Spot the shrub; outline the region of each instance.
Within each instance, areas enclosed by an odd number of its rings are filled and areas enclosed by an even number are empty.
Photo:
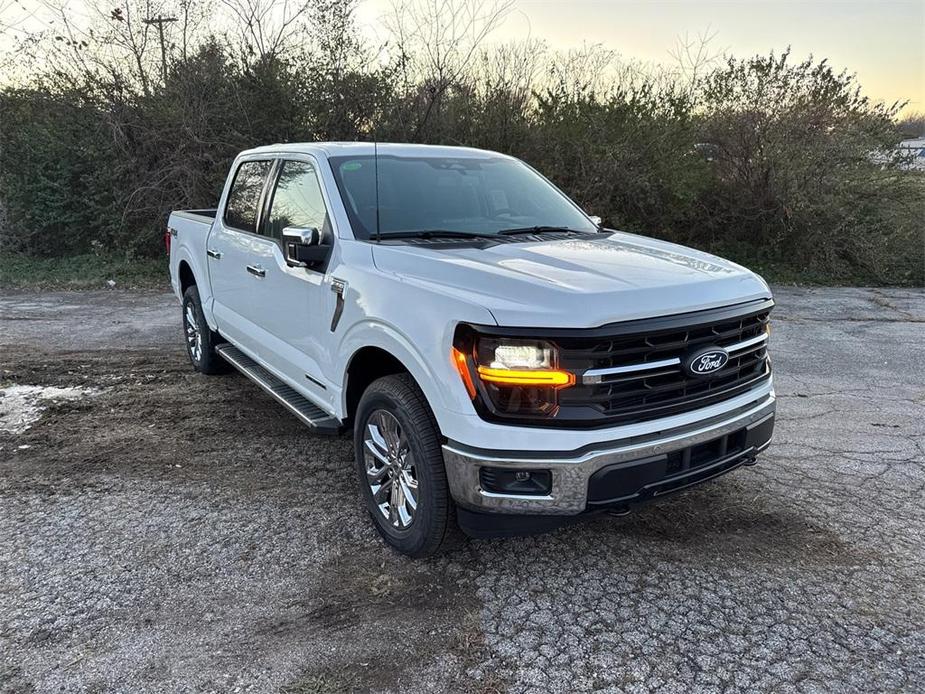
[[[853,278],[882,283],[922,282],[922,177],[899,169],[898,163],[872,156],[876,152],[890,152],[900,138],[894,120],[899,107],[871,104],[861,93],[852,76],[834,71],[825,61],[792,63],[786,53],[743,60],[732,59],[708,76],[702,90],[702,138],[711,151],[710,182],[702,197],[698,224],[688,229],[688,238],[697,243],[775,263],[810,269],[816,276],[844,282]]]
[[[161,252],[161,234],[170,209],[215,205],[232,158],[242,149],[271,142],[372,139],[473,145],[515,154],[542,171],[583,206],[613,226],[717,251],[778,277],[830,282],[925,284],[925,175],[904,169],[888,155],[901,137],[896,120],[898,107],[873,104],[863,97],[853,76],[835,71],[824,61],[793,62],[788,54],[729,60],[694,80],[628,67],[614,73],[611,55],[599,50],[564,56],[550,55],[535,41],[477,54],[471,36],[464,50],[412,54],[431,33],[416,30],[414,42],[392,46],[391,60],[376,60],[358,39],[350,21],[353,0],[317,0],[304,34],[260,33],[274,38],[267,47],[247,24],[238,43],[218,42],[207,34],[165,46],[162,66],[156,53],[103,61],[93,70],[83,61],[64,65],[50,52],[43,71],[24,86],[0,88],[0,251],[37,256],[109,255],[152,256]],[[115,31],[129,31],[119,19]],[[314,48],[302,50],[298,38]]]

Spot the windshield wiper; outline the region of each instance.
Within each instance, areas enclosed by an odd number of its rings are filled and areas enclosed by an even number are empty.
[[[383,239],[396,238],[422,238],[426,239],[439,238],[491,238],[492,234],[452,230],[432,229],[420,230],[392,232],[380,235]]]
[[[503,229],[496,232],[473,232],[456,230],[436,229],[413,230],[390,232],[381,235],[381,239],[410,238],[434,239],[447,238],[474,239],[491,239],[499,235],[537,234],[547,232],[564,232],[572,234],[580,234],[585,233],[567,227],[557,226],[533,226],[529,227]],[[378,238],[373,234],[372,239]]]
[[[525,227],[502,229],[496,233],[503,235],[536,234],[536,233],[555,232],[583,233],[576,230],[562,226],[554,226],[539,225],[535,226]]]

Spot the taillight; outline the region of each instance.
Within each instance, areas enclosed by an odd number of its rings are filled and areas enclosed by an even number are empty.
[[[164,233],[164,243],[166,251],[166,255],[170,256],[172,231],[171,231],[170,227],[167,227]]]

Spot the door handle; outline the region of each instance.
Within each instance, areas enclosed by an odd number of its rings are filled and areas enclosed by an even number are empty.
[[[221,259],[223,254],[219,251],[208,249],[207,252],[207,256],[211,258],[217,259]]]
[[[255,276],[261,278],[266,276],[266,270],[258,265],[247,265],[246,268],[248,272]]]

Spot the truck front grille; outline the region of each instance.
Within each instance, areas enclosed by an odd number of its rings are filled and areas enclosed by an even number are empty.
[[[624,323],[589,331],[583,336],[579,330],[557,336],[561,367],[580,375],[576,386],[559,391],[559,412],[555,418],[560,424],[595,426],[632,423],[674,415],[716,404],[745,392],[771,377],[767,351],[769,314],[774,302],[761,301],[742,306],[650,320]],[[686,373],[683,364],[687,356],[707,347],[722,347],[728,351],[729,359],[725,366],[709,377],[695,377]]]

